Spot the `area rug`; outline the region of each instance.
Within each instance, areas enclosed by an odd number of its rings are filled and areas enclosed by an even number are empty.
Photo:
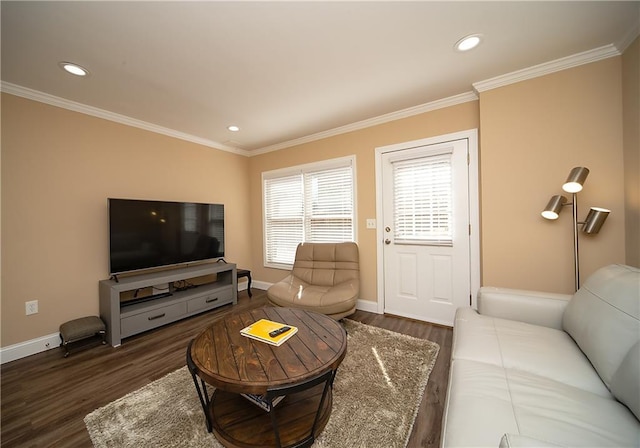
[[[332,413],[329,422],[314,444],[315,448],[379,447],[394,448],[406,447],[429,376],[437,357],[439,346],[431,341],[419,339],[345,319],[344,325],[348,333],[347,355],[338,370],[334,385],[334,400]],[[156,447],[223,448],[213,434],[207,432],[203,413],[189,371],[184,367],[91,413],[84,420],[95,448],[152,446]]]

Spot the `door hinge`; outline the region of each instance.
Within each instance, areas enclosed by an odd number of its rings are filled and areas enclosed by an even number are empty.
[[[472,295],[470,292],[469,297],[470,300],[469,305],[472,306]]]

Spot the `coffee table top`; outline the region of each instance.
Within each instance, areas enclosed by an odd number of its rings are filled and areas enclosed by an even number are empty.
[[[198,335],[191,346],[191,355],[199,376],[209,384],[229,392],[263,394],[270,388],[302,383],[329,370],[336,370],[346,354],[347,339],[345,330],[336,320],[324,315],[299,309],[272,307],[266,307],[240,313],[235,313],[217,320]],[[298,327],[298,332],[279,347],[273,346],[241,335],[240,330],[263,318]]]

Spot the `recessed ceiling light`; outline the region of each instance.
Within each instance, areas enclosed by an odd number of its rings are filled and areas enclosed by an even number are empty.
[[[474,34],[465,37],[461,39],[456,43],[454,48],[458,51],[464,52],[472,49],[479,45],[482,39],[482,34]]]
[[[90,73],[89,72],[88,70],[76,64],[68,62],[60,62],[59,65],[62,69],[71,74],[78,76],[86,76]]]
[[[228,130],[234,132],[236,132],[240,130],[240,128],[238,126],[234,125],[230,125],[229,127],[228,125]]]

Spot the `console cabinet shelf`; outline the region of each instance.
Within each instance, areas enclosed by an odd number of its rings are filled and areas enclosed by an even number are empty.
[[[237,303],[237,280],[235,264],[210,263],[193,266],[183,267],[156,272],[122,277],[117,281],[112,279],[99,281],[100,316],[107,326],[106,337],[108,342],[115,347],[120,345],[122,339],[223,305]],[[123,296],[132,296],[133,292],[160,285],[170,285],[207,276],[214,276],[215,280],[189,289],[177,290],[173,286],[171,295],[133,303],[122,300]]]

